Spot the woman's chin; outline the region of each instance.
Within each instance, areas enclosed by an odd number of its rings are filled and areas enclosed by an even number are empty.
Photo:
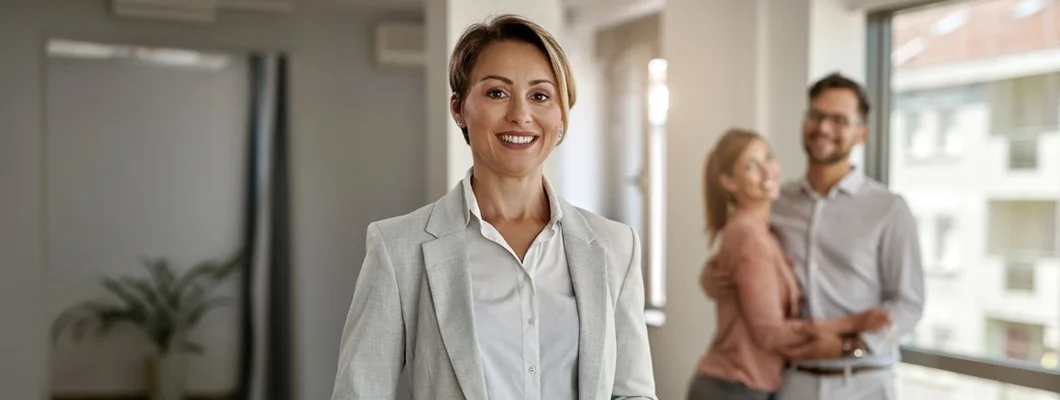
[[[520,177],[529,176],[541,173],[543,163],[521,162],[511,162],[515,160],[505,160],[505,162],[495,163],[487,167],[492,172],[503,176]]]

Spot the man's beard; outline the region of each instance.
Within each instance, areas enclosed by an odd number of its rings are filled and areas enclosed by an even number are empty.
[[[844,148],[837,146],[837,150],[833,151],[833,152],[822,157],[816,157],[811,149],[809,144],[804,143],[804,150],[810,162],[810,163],[820,165],[833,165],[843,161],[850,155],[852,148]]]

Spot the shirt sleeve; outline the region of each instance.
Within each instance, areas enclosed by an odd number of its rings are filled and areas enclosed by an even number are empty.
[[[781,290],[783,286],[776,270],[777,258],[769,256],[769,249],[776,245],[768,242],[775,239],[770,236],[767,230],[744,226],[737,226],[724,238],[734,246],[733,260],[735,269],[734,277],[736,285],[739,307],[748,325],[752,338],[759,347],[768,350],[775,350],[800,343],[806,339],[806,335],[799,330],[806,322],[785,317]]]
[[[894,346],[901,337],[911,332],[921,318],[924,302],[924,280],[916,221],[903,197],[898,197],[881,237],[879,258],[883,292],[883,305],[893,316],[895,325],[893,329],[861,334],[861,338],[871,353],[878,354]]]

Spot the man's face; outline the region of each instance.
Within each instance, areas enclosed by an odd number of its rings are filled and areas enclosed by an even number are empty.
[[[826,165],[847,161],[853,147],[864,142],[867,136],[867,128],[858,111],[859,102],[856,93],[849,89],[836,88],[823,90],[811,102],[804,118],[802,134],[804,149],[811,163]]]

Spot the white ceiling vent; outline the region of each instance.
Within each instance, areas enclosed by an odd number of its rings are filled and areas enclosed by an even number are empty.
[[[162,19],[199,22],[207,22],[215,20],[217,11],[216,0],[112,0],[112,12],[118,17]]]
[[[144,18],[191,22],[209,22],[216,21],[219,10],[285,13],[291,13],[294,9],[295,0],[111,0],[112,11],[117,17],[134,18]]]
[[[383,22],[376,26],[376,61],[379,66],[424,66],[426,54],[424,24],[417,22]]]

